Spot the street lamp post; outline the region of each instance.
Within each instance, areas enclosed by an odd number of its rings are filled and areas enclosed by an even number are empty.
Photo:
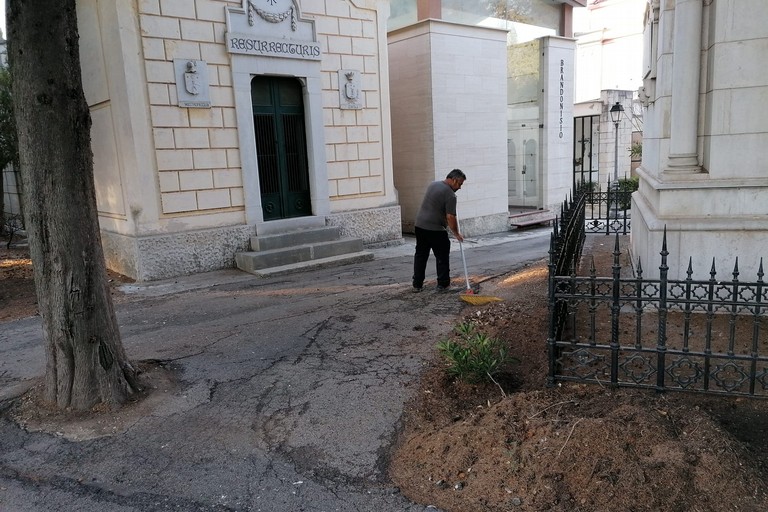
[[[617,215],[618,215],[619,204],[618,197],[619,188],[618,181],[618,142],[619,134],[618,129],[622,114],[624,109],[621,103],[617,101],[611,108],[609,112],[610,112],[611,119],[615,127],[615,143],[614,166],[613,182],[612,186],[614,194],[614,204],[612,205]]]

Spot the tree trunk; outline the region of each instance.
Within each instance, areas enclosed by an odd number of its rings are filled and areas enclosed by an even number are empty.
[[[96,206],[90,134],[91,119],[82,86],[75,0],[10,0],[7,17],[9,28],[9,57],[13,71],[12,78],[25,218],[40,313],[43,321],[46,349],[45,398],[63,408],[86,410],[99,403],[120,404],[136,391],[135,373],[126,357],[120,337],[110,293],[101,243]]]

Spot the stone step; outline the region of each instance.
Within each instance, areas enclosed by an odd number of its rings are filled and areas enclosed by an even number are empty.
[[[235,258],[237,267],[249,273],[256,273],[265,269],[341,256],[349,254],[363,252],[363,245],[361,239],[348,238],[314,243],[304,243],[297,245],[267,250],[236,253]]]
[[[328,226],[317,228],[291,231],[282,233],[263,235],[251,237],[250,242],[251,250],[258,252],[286,248],[301,245],[332,241],[340,239],[340,228],[336,226]]]
[[[549,210],[538,210],[534,211],[515,214],[509,216],[510,225],[520,228],[541,224],[548,224],[556,219],[556,214]]]
[[[269,277],[299,272],[310,269],[333,267],[369,261],[374,259],[373,253],[365,251],[358,252],[316,259],[261,269],[255,269],[248,272],[261,277]]]

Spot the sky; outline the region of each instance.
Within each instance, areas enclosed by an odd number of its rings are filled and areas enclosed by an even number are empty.
[[[0,29],[2,33],[3,38],[7,38],[5,15],[5,0],[0,0]]]

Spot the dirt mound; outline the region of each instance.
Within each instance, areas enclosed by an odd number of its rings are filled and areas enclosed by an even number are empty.
[[[0,237],[0,322],[33,316],[38,314],[37,301],[34,282],[32,262],[29,254],[29,250],[24,239],[17,245],[7,248],[7,238]],[[130,278],[108,270],[107,272],[112,291],[113,300],[117,303],[123,294],[116,288],[125,283],[133,282]]]
[[[450,512],[517,511],[768,511],[768,492],[764,471],[768,462],[768,402],[677,393],[659,395],[652,391],[607,388],[593,385],[567,384],[546,388],[547,363],[546,350],[547,289],[546,268],[541,262],[499,284],[487,293],[504,297],[506,302],[468,310],[464,321],[474,321],[484,332],[506,341],[512,354],[522,361],[494,383],[474,385],[449,380],[440,361],[423,375],[419,394],[409,407],[403,433],[389,472],[403,493],[412,500]]]

